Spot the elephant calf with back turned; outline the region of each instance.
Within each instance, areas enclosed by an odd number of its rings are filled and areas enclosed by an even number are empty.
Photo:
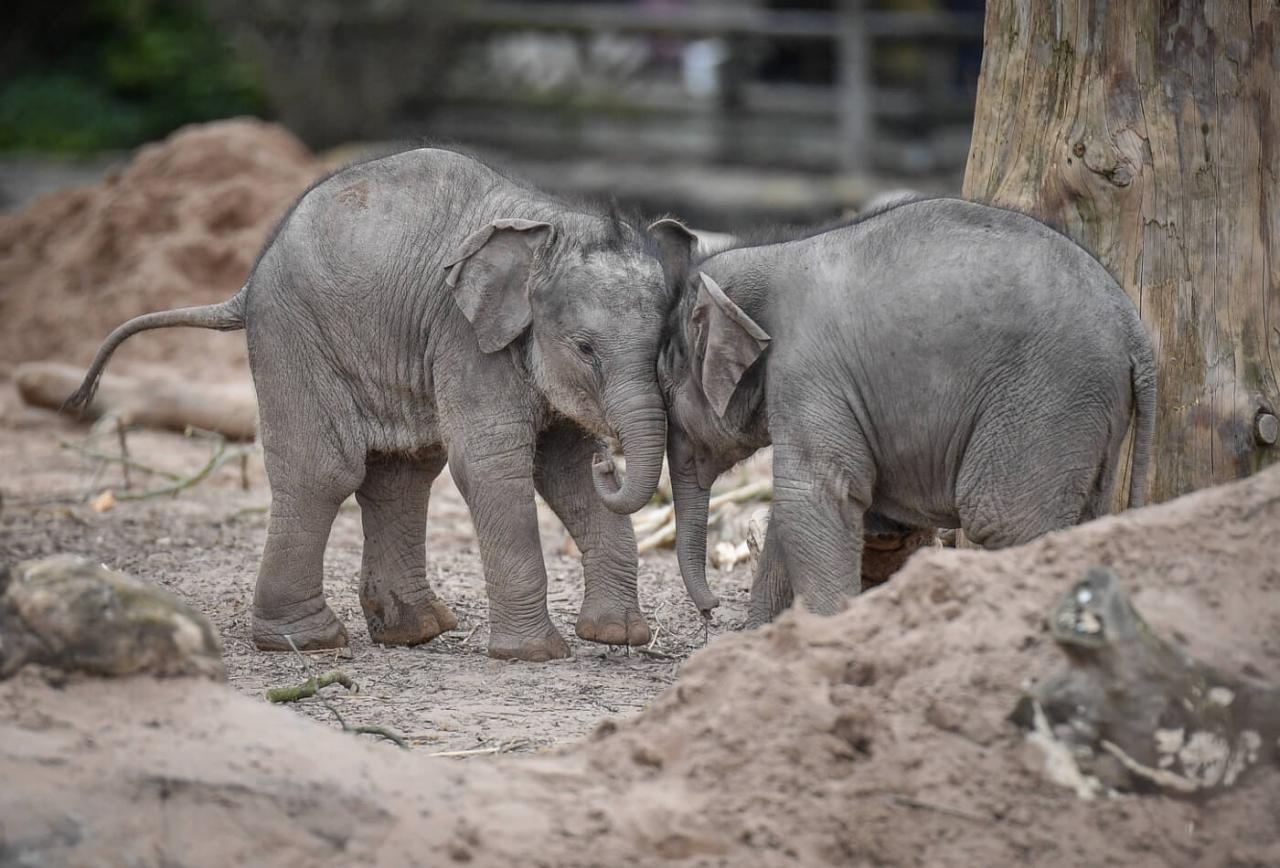
[[[343,500],[356,494],[365,534],[360,598],[373,640],[408,645],[425,642],[457,623],[426,579],[424,539],[429,487],[447,462],[471,512],[479,541],[490,605],[490,655],[541,661],[568,655],[568,647],[549,619],[534,494],[537,490],[560,516],[583,553],[585,594],[576,632],[585,639],[613,644],[645,644],[651,635],[637,601],[635,541],[627,514],[646,504],[657,486],[665,441],[665,411],[655,378],[656,356],[669,297],[664,275],[645,230],[611,213],[567,205],[455,152],[423,148],[355,165],[322,181],[301,197],[268,244],[242,291],[222,304],[138,316],[109,335],[70,406],[86,404],[114,348],[137,331],[168,326],[245,329],[260,411],[260,433],[273,498],[253,610],[253,640],[262,649],[337,647],[347,643],[345,629],[324,601],[323,558],[330,527]],[[607,462],[592,463],[602,438],[617,435],[629,462],[621,487]]]
[[[751,595],[751,623],[770,620],[798,594],[814,612],[833,613],[858,590],[865,517],[871,516],[910,528],[961,527],[972,540],[988,547],[1013,545],[1108,512],[1130,416],[1136,417],[1129,505],[1141,506],[1152,433],[1156,384],[1151,347],[1135,307],[1103,266],[1070,240],[1023,214],[954,199],[907,201],[842,227],[781,243],[742,245],[698,260],[695,239],[675,220],[656,224],[671,272],[684,276],[658,367],[669,410],[668,454],[676,512],[678,557],[689,592],[701,610],[716,605],[705,578],[706,517],[710,485],[722,471],[772,441],[774,488],[772,514]]]

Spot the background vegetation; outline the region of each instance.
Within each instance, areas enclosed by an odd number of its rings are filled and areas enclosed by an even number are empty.
[[[0,149],[80,153],[128,147],[162,136],[183,123],[245,113],[260,113],[266,104],[260,71],[233,53],[222,30],[214,26],[201,4],[174,0],[8,0],[3,18],[11,19],[0,35]]]

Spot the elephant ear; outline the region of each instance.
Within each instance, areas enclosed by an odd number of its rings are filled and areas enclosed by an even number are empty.
[[[531,320],[529,288],[531,270],[537,251],[553,237],[554,229],[549,223],[513,218],[496,220],[467,237],[446,263],[446,284],[452,291],[457,304],[473,327],[483,352],[490,353],[506,347],[527,328]]]
[[[723,417],[739,381],[770,343],[771,337],[727,296],[716,282],[705,273],[701,273],[698,297],[692,315],[696,330],[698,350],[701,354],[701,381],[703,392],[717,413]]]
[[[681,284],[688,271],[698,244],[698,237],[686,226],[674,218],[664,218],[651,223],[647,230],[657,243],[660,251],[660,259],[668,279],[676,285]]]

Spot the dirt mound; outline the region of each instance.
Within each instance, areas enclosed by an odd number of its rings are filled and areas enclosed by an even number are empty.
[[[95,185],[62,190],[39,199],[17,214],[0,215],[0,377],[21,361],[50,359],[85,365],[108,332],[130,317],[153,310],[219,301],[233,294],[243,283],[264,240],[294,199],[323,168],[304,146],[282,127],[247,118],[185,127],[162,142],[141,148],[130,165]],[[243,337],[182,329],[151,333],[127,343],[118,356],[123,370],[129,362],[162,362],[185,374],[214,380],[247,375],[247,358]]]
[[[1024,688],[1061,669],[1064,659],[1044,624],[1051,605],[1095,563],[1113,568],[1154,630],[1195,656],[1235,675],[1276,682],[1280,667],[1280,563],[1274,548],[1280,525],[1280,467],[1240,483],[1048,536],[1025,547],[994,553],[931,549],[916,555],[889,584],[863,595],[842,615],[828,620],[794,614],[763,630],[724,638],[684,667],[680,681],[635,723],[587,749],[593,768],[655,791],[674,785],[696,796],[698,808],[669,845],[693,853],[746,846],[762,864],[1009,865],[1280,865],[1280,773],[1262,769],[1255,784],[1200,806],[1159,795],[1085,801],[1046,780],[1045,759],[1007,719]]]
[[[1280,668],[1280,565],[1273,552],[1280,521],[1280,467],[1237,484],[1049,536],[1023,548],[993,553],[928,549],[889,583],[860,597],[841,615],[827,620],[794,613],[765,629],[722,638],[687,664],[676,685],[632,722],[603,722],[591,742],[546,758],[458,763],[405,756],[392,747],[364,744],[222,688],[194,681],[87,681],[52,689],[29,674],[0,686],[0,779],[20,784],[0,789],[0,858],[54,865],[90,859],[157,864],[179,858],[185,864],[345,864],[598,865],[682,863],[702,865],[1155,865],[1258,866],[1280,864],[1280,772],[1261,768],[1239,788],[1203,802],[1152,794],[1083,801],[1046,778],[1043,755],[1006,719],[1026,686],[1060,669],[1063,658],[1044,627],[1045,613],[1091,564],[1105,564],[1120,577],[1153,630],[1236,678],[1273,681]]]

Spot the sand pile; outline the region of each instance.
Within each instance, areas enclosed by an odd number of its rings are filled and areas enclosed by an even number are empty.
[[[17,214],[0,215],[0,377],[22,361],[49,360],[85,365],[109,330],[132,316],[153,310],[220,301],[242,286],[264,240],[295,198],[323,169],[306,148],[282,127],[254,120],[238,119],[183,128],[164,141],[140,149],[130,166],[92,186],[65,189],[39,199]],[[125,371],[130,362],[162,362],[181,374],[215,380],[248,376],[244,337],[184,329],[149,333],[124,345],[112,370]]]
[[[684,667],[678,687],[665,693],[637,723],[587,749],[594,769],[650,791],[676,786],[696,807],[692,820],[675,827],[688,854],[749,847],[759,864],[1008,865],[1280,865],[1280,769],[1259,769],[1252,785],[1202,805],[1155,795],[1084,802],[1044,779],[1044,759],[1007,720],[1024,687],[1062,668],[1064,658],[1044,627],[1049,608],[1093,563],[1112,567],[1156,632],[1228,673],[1280,683],[1280,467],[1241,483],[1063,532],[1018,549],[994,553],[932,549],[917,554],[889,584],[866,594],[835,619],[790,616],[765,630],[726,637]]]
[[[1243,482],[1064,532],[1004,553],[925,550],[888,584],[864,595],[835,619],[788,615],[769,628],[719,639],[687,664],[678,683],[633,722],[603,722],[591,742],[544,758],[452,761],[405,756],[394,747],[366,744],[213,684],[185,680],[80,681],[54,690],[30,674],[0,685],[0,779],[19,784],[0,788],[0,857],[61,865],[79,858],[148,864],[338,864],[601,865],[1006,865],[1271,866],[1280,864],[1280,770],[1258,767],[1240,788],[1203,802],[1150,793],[1084,801],[1044,777],[1042,754],[1006,719],[1025,686],[1058,670],[1064,660],[1043,627],[1045,613],[1092,563],[1113,568],[1155,631],[1236,678],[1274,683],[1280,668],[1280,563],[1274,555],[1280,520],[1280,467]]]

